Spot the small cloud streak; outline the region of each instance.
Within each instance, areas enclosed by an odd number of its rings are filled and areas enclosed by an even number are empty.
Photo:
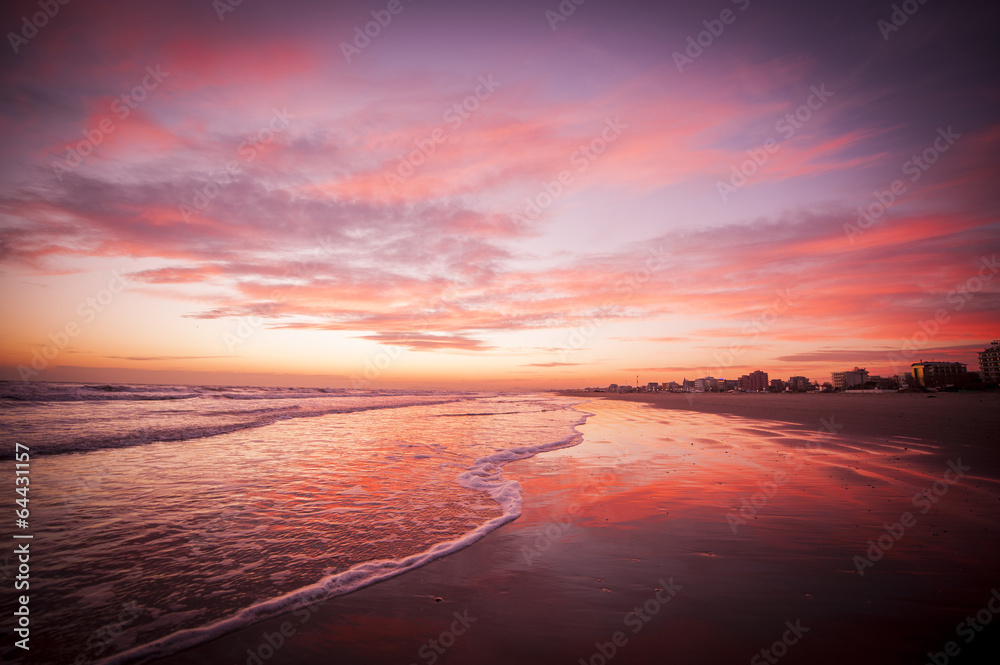
[[[810,352],[805,352],[776,357],[775,360],[786,363],[801,364],[832,363],[862,365],[869,363],[876,363],[885,364],[889,355],[901,355],[901,347],[886,347],[882,350],[872,349],[827,349]],[[914,351],[906,350],[907,354],[914,355],[913,363],[923,359],[965,357],[984,348],[983,344],[925,347]]]
[[[415,351],[432,351],[436,350],[481,351],[493,348],[476,339],[459,335],[440,335],[425,333],[403,332],[386,332],[363,336],[359,338],[375,341],[384,345],[405,347]]]
[[[139,362],[156,361],[194,360],[228,358],[233,356],[122,356],[106,355],[105,358],[109,359],[135,361]]]
[[[520,366],[527,367],[536,367],[551,368],[569,366],[582,366],[587,364],[585,363],[561,362],[550,362],[546,363],[535,363],[523,364]]]

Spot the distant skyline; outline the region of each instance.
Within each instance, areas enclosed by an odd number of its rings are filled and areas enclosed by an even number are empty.
[[[982,3],[627,2],[342,2],[184,1],[153,5],[100,1],[45,5],[18,0],[0,10],[0,299],[0,379],[327,386],[526,389],[609,385],[638,374],[643,384],[711,376],[733,378],[757,369],[819,381],[856,365],[885,377],[918,360],[958,361],[978,371],[978,353],[1000,336],[1000,172],[1000,84],[993,62],[1000,8]]]

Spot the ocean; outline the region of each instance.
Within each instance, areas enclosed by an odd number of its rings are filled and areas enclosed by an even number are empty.
[[[15,443],[28,447],[31,456],[28,528],[11,528],[15,533],[31,536],[30,545],[30,593],[30,663],[131,663],[169,654],[261,619],[351,591],[401,573],[466,546],[520,515],[522,500],[520,484],[502,477],[504,463],[578,443],[586,414],[574,408],[581,400],[542,394],[197,386],[0,383],[0,420],[4,452],[0,464],[7,488],[15,488]],[[1,574],[9,585],[18,569],[8,547]],[[0,649],[5,660],[17,660],[27,654],[7,641]],[[2,611],[9,617],[15,599],[5,593]]]

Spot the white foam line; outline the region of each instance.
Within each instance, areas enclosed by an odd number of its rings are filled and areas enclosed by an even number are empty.
[[[464,487],[485,492],[501,506],[504,513],[459,538],[438,544],[423,552],[400,560],[387,559],[365,562],[317,583],[251,606],[230,617],[205,626],[182,630],[99,661],[98,665],[139,665],[154,659],[168,656],[256,623],[317,602],[348,594],[360,589],[391,578],[465,548],[480,540],[490,533],[520,516],[523,503],[520,483],[513,480],[504,480],[501,467],[509,462],[528,458],[540,453],[573,446],[581,442],[584,435],[574,430],[593,414],[581,411],[581,417],[573,426],[574,434],[552,443],[507,449],[476,460],[470,468],[455,479]]]
[[[387,405],[383,404],[352,406],[334,406],[312,410],[301,410],[298,405],[278,407],[272,412],[262,413],[260,409],[242,412],[251,415],[257,415],[255,419],[223,425],[167,428],[139,433],[128,432],[124,435],[99,439],[86,438],[50,446],[39,447],[41,452],[47,455],[56,455],[92,452],[128,448],[156,443],[173,443],[190,441],[255,428],[264,427],[287,420],[332,415],[340,415],[385,409],[404,408],[415,406],[427,406],[465,401],[461,399],[443,399],[438,401],[392,404]]]

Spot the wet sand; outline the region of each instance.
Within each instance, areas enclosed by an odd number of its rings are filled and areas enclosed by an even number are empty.
[[[633,399],[600,399],[580,407],[595,414],[582,428],[583,444],[505,466],[504,473],[524,486],[523,516],[467,549],[361,591],[249,627],[156,663],[579,663],[702,663],[745,662],[819,663],[922,663],[953,641],[951,663],[990,662],[1000,630],[988,603],[1000,585],[1000,478],[997,474],[999,416],[996,395],[974,403],[964,395],[915,396],[897,395],[747,395],[757,401],[720,400],[733,395],[698,395],[691,404],[683,397],[652,406]],[[977,613],[991,624],[957,631],[959,622]],[[932,496],[913,498],[923,488]]]
[[[729,393],[642,393],[614,395],[590,394],[605,399],[646,402],[661,408],[736,415],[751,418],[791,422],[810,426],[825,418],[833,418],[844,425],[843,434],[873,437],[911,436],[951,444],[992,437],[992,442],[1000,442],[1000,433],[997,426],[1000,421],[1000,392],[977,392],[954,393],[941,392],[937,393],[799,393],[777,394]],[[568,392],[563,394],[578,396],[588,394]]]

